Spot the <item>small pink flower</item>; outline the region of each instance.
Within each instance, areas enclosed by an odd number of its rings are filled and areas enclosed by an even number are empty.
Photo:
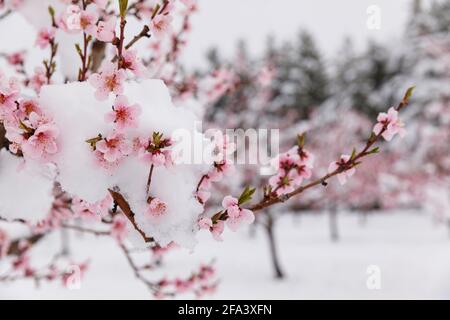
[[[122,66],[123,68],[129,70],[134,74],[139,77],[143,77],[146,76],[146,68],[143,64],[140,59],[137,55],[137,51],[135,50],[127,50],[123,53],[123,57]]]
[[[25,58],[25,54],[23,51],[19,51],[8,55],[7,58],[7,60],[9,64],[14,66],[23,65],[24,63]]]
[[[254,219],[254,215],[252,211],[245,209],[240,208],[238,203],[238,199],[231,196],[226,196],[222,202],[222,206],[225,208],[228,215],[228,219],[226,221],[228,226],[232,231],[236,231],[239,226],[243,224],[249,224],[253,223]]]
[[[108,42],[112,42],[116,36],[115,34],[116,24],[116,19],[115,17],[111,17],[106,21],[100,21],[97,26],[97,30],[94,30],[93,34],[99,41]]]
[[[37,92],[39,93],[42,86],[46,85],[48,81],[44,68],[40,67],[36,67],[35,69],[35,73],[33,75],[30,80],[30,84],[33,89]]]
[[[207,217],[203,217],[198,221],[198,225],[200,229],[205,229],[209,230],[213,225],[211,218]]]
[[[16,108],[16,101],[19,96],[19,89],[15,81],[10,79],[9,81],[5,79],[0,72],[0,116],[13,112]]]
[[[35,100],[22,100],[19,104],[19,109],[18,107],[17,113],[18,117],[22,119],[29,116],[33,113],[39,116],[42,115],[42,111],[38,104]]]
[[[22,144],[22,150],[24,154],[32,158],[37,159],[45,158],[46,156],[55,154],[58,150],[56,140],[59,134],[58,128],[54,124],[48,123],[40,126],[36,129],[31,137]]]
[[[114,216],[112,225],[111,230],[111,236],[117,240],[117,241],[121,242],[125,239],[128,234],[127,223],[127,219],[122,215],[117,215],[115,216]]]
[[[163,201],[157,198],[153,198],[150,202],[147,207],[147,211],[146,212],[148,216],[155,218],[159,218],[165,214],[167,210],[167,204]]]
[[[59,19],[58,24],[59,27],[67,32],[74,33],[72,32],[77,32],[81,30],[80,22],[81,18],[81,11],[82,11],[80,7],[76,5],[70,5],[66,7],[66,9],[61,15]]]
[[[254,223],[255,217],[252,211],[247,209],[241,209],[238,216],[234,217],[230,217],[226,220],[227,226],[233,231],[235,231],[242,225],[248,224],[247,225]]]
[[[81,29],[86,31],[86,33],[94,36],[94,34],[91,34],[97,30],[96,24],[99,18],[97,13],[95,12],[82,11],[80,15],[80,27]]]
[[[211,195],[211,193],[207,191],[203,190],[200,190],[196,192],[196,196],[199,201],[201,204],[205,204],[207,202]]]
[[[113,111],[106,114],[105,117],[106,122],[112,122],[116,124],[116,128],[118,131],[122,131],[128,128],[138,128],[138,117],[141,113],[141,107],[137,104],[129,105],[128,100],[125,96],[119,95],[116,99],[113,107]]]
[[[191,12],[192,12],[196,10],[197,8],[197,0],[181,0],[182,3],[186,6],[190,13]]]
[[[36,44],[40,49],[44,49],[47,48],[52,40],[54,39],[56,30],[54,27],[45,27],[39,30],[35,45]]]
[[[154,141],[153,137],[149,139],[140,138],[140,144],[138,152],[138,157],[144,161],[152,165],[157,166],[161,166],[165,165],[168,166],[173,164],[170,150],[166,148],[171,147],[171,143],[170,139],[166,139],[162,138],[158,143]]]
[[[328,171],[328,173],[332,173],[339,169],[344,168],[345,169],[348,165],[351,157],[348,155],[342,155],[339,161],[332,162],[329,166]],[[355,168],[351,168],[344,171],[336,175],[341,185],[343,185],[347,182],[347,178],[349,178],[354,175],[355,171],[356,171]]]
[[[282,194],[287,194],[295,190],[301,184],[302,180],[300,176],[296,172],[292,170],[287,174],[285,172],[282,168],[279,174],[272,176],[269,180],[269,184],[274,192],[275,192],[277,196],[284,195]]]
[[[159,39],[163,38],[166,34],[170,34],[172,32],[172,28],[171,23],[173,19],[170,15],[166,14],[158,14],[152,19],[151,24],[151,31],[155,37]]]
[[[107,162],[114,163],[119,160],[128,155],[132,152],[132,146],[130,142],[126,139],[124,135],[117,133],[111,133],[108,137],[96,143],[96,149],[101,153],[103,157]]]
[[[109,0],[93,0],[94,3],[101,9],[105,9],[107,4]]]
[[[123,83],[126,78],[126,75],[123,69],[118,70],[114,64],[108,63],[102,70],[99,74],[94,74],[89,77],[89,82],[97,89],[95,95],[98,100],[107,100],[109,93],[113,92],[118,95],[123,93]]]
[[[380,113],[377,118],[378,123],[374,126],[373,131],[374,134],[379,135],[385,127],[385,131],[381,134],[386,141],[391,141],[394,136],[399,133],[402,138],[406,132],[404,128],[404,124],[400,120],[398,117],[398,111],[392,106],[388,111],[388,113]]]
[[[240,209],[238,203],[238,199],[228,195],[229,196],[225,196],[222,202],[223,209],[224,208],[225,208],[228,214],[228,216],[233,217],[238,217],[239,215]]]
[[[221,241],[223,240],[221,236],[224,230],[225,225],[224,221],[220,221],[222,220],[215,222],[210,230],[213,237],[216,241]]]

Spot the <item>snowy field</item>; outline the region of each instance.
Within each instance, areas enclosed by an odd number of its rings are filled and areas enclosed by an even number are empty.
[[[221,284],[212,299],[417,299],[450,299],[450,239],[447,228],[433,223],[430,216],[410,213],[385,214],[369,216],[366,224],[362,226],[360,217],[353,214],[339,216],[340,240],[337,244],[329,240],[328,219],[326,215],[317,216],[307,215],[295,218],[287,215],[280,219],[276,229],[282,264],[288,278],[281,280],[273,280],[266,239],[262,229],[251,235],[247,230],[237,234],[228,232],[224,235],[225,241],[221,243],[213,242],[209,234],[201,233],[199,243],[194,253],[175,250],[167,255],[164,271],[169,275],[189,274],[190,269],[215,258]],[[58,283],[44,283],[36,290],[31,282],[20,282],[0,287],[0,298],[61,299],[146,299],[150,296],[144,286],[135,279],[124,258],[112,240],[72,234],[71,241],[74,248],[73,254],[78,260],[93,257],[90,268],[79,290],[69,290],[61,288]],[[366,283],[368,277],[367,268],[371,265],[377,265],[381,271],[381,287],[378,291],[368,289]],[[38,250],[43,252],[52,250],[47,240]],[[191,296],[180,296],[180,298],[191,298]]]

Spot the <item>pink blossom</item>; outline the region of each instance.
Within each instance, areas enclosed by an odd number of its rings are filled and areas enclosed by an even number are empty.
[[[171,23],[173,19],[170,15],[166,14],[158,14],[152,19],[151,24],[151,31],[155,37],[159,39],[163,38],[166,34],[170,34],[172,32],[172,28]]]
[[[110,194],[108,194],[103,199],[94,203],[89,203],[77,197],[73,197],[72,204],[71,208],[74,213],[76,217],[89,219],[98,221],[102,219],[101,218],[106,216],[109,212],[109,210],[112,206],[113,200]]]
[[[294,170],[290,170],[286,175],[285,170],[281,169],[277,175],[273,176],[269,179],[269,184],[274,192],[279,196],[285,194],[289,193],[293,191],[302,184],[302,177]]]
[[[218,163],[214,163],[213,167],[208,173],[209,180],[213,182],[217,182],[222,180],[224,176],[228,176],[232,174],[235,170],[235,168],[232,162],[227,160],[222,161],[224,162]]]
[[[24,154],[32,158],[37,159],[45,158],[49,155],[55,154],[58,150],[56,140],[59,134],[59,130],[54,124],[50,123],[45,124],[41,125],[36,129],[31,137],[22,144],[22,150]]]
[[[198,221],[198,225],[200,229],[205,229],[209,230],[213,226],[213,222],[212,222],[211,218],[207,217],[203,217]]]
[[[143,64],[140,59],[137,55],[137,51],[135,50],[126,50],[122,55],[123,58],[122,63],[122,67],[125,69],[129,70],[135,75],[139,77],[143,77],[146,76],[146,68]]]
[[[100,21],[97,26],[97,30],[93,30],[92,35],[96,37],[99,41],[108,42],[112,42],[116,36],[115,34],[116,24],[116,19],[115,17],[111,17],[106,21]]]
[[[35,43],[39,48],[43,49],[47,48],[50,44],[50,42],[54,39],[56,30],[54,27],[45,27],[41,29],[40,29]]]
[[[21,119],[23,119],[29,116],[34,113],[35,115],[40,116],[42,115],[42,111],[37,102],[38,101],[32,100],[21,100],[19,104],[17,112],[17,116]]]
[[[127,218],[126,218],[122,215],[118,215],[114,216],[112,225],[111,230],[111,236],[117,240],[117,241],[121,242],[125,239],[128,234],[127,223]]]
[[[118,131],[122,131],[128,128],[138,128],[138,117],[141,112],[141,107],[137,104],[129,105],[128,100],[125,96],[119,95],[116,99],[113,107],[113,111],[106,114],[105,117],[106,122],[112,122],[116,124],[116,128]]]
[[[165,214],[167,210],[167,204],[163,201],[157,198],[153,198],[154,199],[151,199],[149,205],[148,203],[146,214],[151,217],[155,218],[159,218]]]
[[[104,9],[105,9],[107,4],[109,0],[93,0],[93,1],[99,8]]]
[[[210,230],[213,237],[216,241],[221,241],[223,240],[221,236],[224,230],[225,225],[224,221],[223,221],[220,220],[213,224],[213,225],[211,229]]]
[[[238,202],[238,199],[228,195],[229,196],[225,196],[222,202],[223,209],[224,208],[225,208],[227,212],[229,217],[238,217],[239,215],[240,210]]]
[[[16,101],[19,96],[19,89],[14,79],[6,80],[0,72],[0,116],[10,113],[16,109]]]
[[[33,75],[30,80],[30,84],[35,91],[39,93],[42,86],[46,85],[48,81],[45,70],[43,67],[36,67]]]
[[[399,133],[402,138],[406,132],[404,128],[404,124],[398,117],[398,111],[392,106],[388,111],[388,113],[380,113],[377,118],[378,123],[374,126],[373,131],[374,134],[378,135],[385,129],[382,134],[383,138],[387,141],[391,141],[394,136]]]
[[[211,193],[207,191],[203,190],[200,190],[196,192],[196,196],[199,201],[201,204],[205,204],[207,202],[211,195]]]
[[[26,254],[22,254],[13,261],[13,264],[14,270],[19,271],[23,271],[30,270],[30,259],[28,255]]]
[[[69,5],[61,15],[59,19],[58,24],[59,27],[67,32],[76,32],[81,30],[80,22],[81,18],[81,11],[82,11],[80,7],[76,5]]]
[[[228,215],[228,219],[226,221],[228,226],[232,231],[236,231],[240,225],[245,224],[252,224],[255,218],[253,212],[247,209],[243,209],[239,207],[238,199],[231,196],[225,196],[222,202],[222,206],[225,208]]]
[[[347,178],[349,178],[354,175],[355,171],[356,171],[355,168],[347,169],[348,166],[350,161],[351,156],[347,155],[342,155],[339,161],[332,162],[329,166],[328,171],[328,173],[332,173],[336,171],[337,170],[344,170],[344,171],[336,175],[341,185],[343,185],[347,182]]]
[[[181,0],[182,3],[186,6],[190,13],[191,12],[192,12],[196,10],[197,8],[197,0]]]
[[[8,63],[15,66],[24,64],[25,56],[25,55],[24,51],[20,51],[8,55],[7,58]]]
[[[192,287],[193,283],[190,279],[186,280],[177,279],[175,280],[174,281],[174,285],[177,293],[183,293],[189,291]]]
[[[173,164],[170,150],[165,148],[170,147],[172,142],[168,139],[160,138],[159,141],[154,141],[153,137],[149,139],[140,138],[140,144],[138,152],[138,157],[144,161],[152,165],[157,166],[169,165]]]
[[[97,89],[95,95],[98,100],[107,100],[109,93],[113,92],[118,95],[123,93],[123,83],[126,78],[125,70],[121,69],[118,70],[114,64],[108,62],[99,74],[94,74],[89,77],[89,82]]]
[[[108,137],[96,143],[96,150],[102,153],[103,158],[108,162],[113,163],[119,160],[128,155],[132,152],[132,148],[131,144],[125,137],[125,136],[119,133],[111,133]]]
[[[97,29],[96,22],[97,24],[98,18],[99,18],[97,13],[95,12],[81,11],[80,16],[80,27],[81,29],[86,31],[87,34],[90,34],[94,36]]]
[[[234,217],[229,217],[226,221],[227,225],[232,231],[236,231],[241,225],[246,224],[251,224],[255,221],[255,217],[252,211],[247,209],[241,209],[238,216]]]

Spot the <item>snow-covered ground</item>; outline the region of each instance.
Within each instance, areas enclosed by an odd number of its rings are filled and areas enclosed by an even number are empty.
[[[221,282],[218,290],[212,299],[357,299],[413,299],[450,298],[450,241],[448,230],[442,225],[435,225],[428,215],[406,213],[386,214],[369,216],[366,226],[362,226],[357,215],[343,215],[339,217],[341,240],[333,244],[328,237],[328,217],[307,215],[295,218],[287,215],[280,219],[276,229],[283,268],[287,274],[287,279],[273,280],[266,239],[260,228],[252,237],[247,230],[237,234],[225,233],[225,242],[219,243],[212,241],[208,234],[201,234],[200,242],[194,253],[176,249],[167,256],[163,274],[173,275],[188,274],[193,267],[215,258]],[[80,237],[73,235],[71,241],[74,246],[74,255],[78,258],[92,257],[90,269],[86,275],[79,290],[62,289],[59,283],[43,283],[38,290],[29,282],[20,282],[0,287],[0,298],[63,299],[93,298],[108,299],[147,299],[149,295],[145,287],[135,279],[125,259],[112,241],[91,236]],[[367,288],[367,268],[372,265],[379,266],[381,273],[381,288],[377,290]],[[39,249],[43,252],[51,250],[47,245]]]

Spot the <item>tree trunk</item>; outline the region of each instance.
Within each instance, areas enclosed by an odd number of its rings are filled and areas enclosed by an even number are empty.
[[[329,223],[330,237],[333,243],[339,241],[339,237],[338,224],[337,215],[338,213],[336,207],[332,207],[329,211]]]
[[[271,215],[267,213],[267,223],[266,227],[265,227],[268,238],[269,243],[270,255],[275,274],[275,278],[278,279],[283,279],[285,276],[280,264],[278,254],[275,238],[274,233],[274,221]]]

